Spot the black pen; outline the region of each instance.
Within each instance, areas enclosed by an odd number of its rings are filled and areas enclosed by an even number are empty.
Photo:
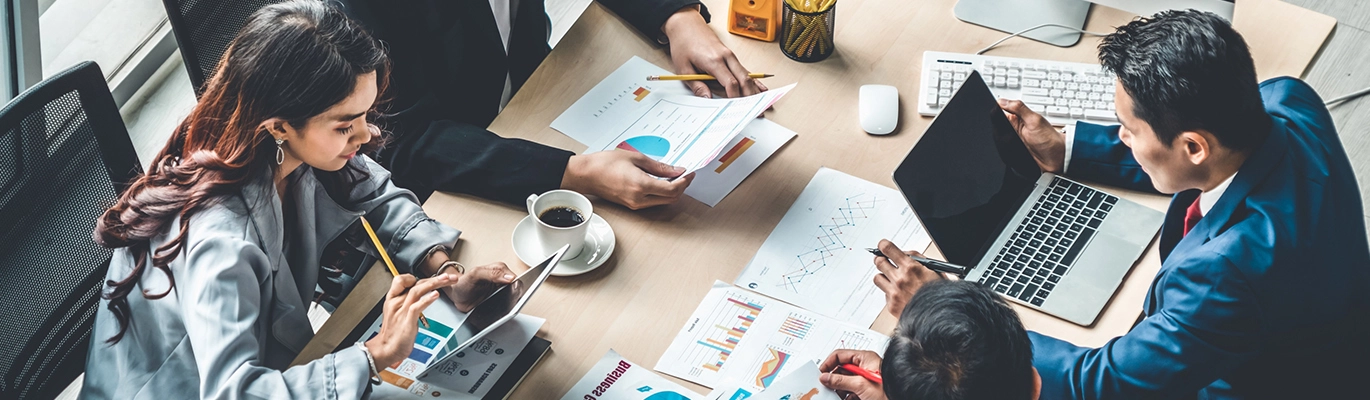
[[[964,278],[971,268],[969,268],[946,262],[918,256],[909,256],[931,270],[955,275],[960,278]],[[878,249],[874,248],[867,248],[867,251],[876,256],[889,258]]]

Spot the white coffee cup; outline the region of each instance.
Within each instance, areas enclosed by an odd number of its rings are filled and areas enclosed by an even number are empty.
[[[592,203],[583,195],[574,191],[559,189],[549,191],[540,195],[534,194],[527,197],[527,205],[530,216],[537,222],[535,232],[543,254],[548,255],[564,246],[569,246],[562,259],[567,260],[576,258],[583,249],[586,235],[588,230],[589,222],[593,215]],[[543,214],[558,208],[569,208],[580,214],[582,218],[581,222],[572,226],[555,226],[543,221]]]

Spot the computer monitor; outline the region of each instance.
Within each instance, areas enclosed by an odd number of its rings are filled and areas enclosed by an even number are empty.
[[[1144,1],[1132,0],[1089,0],[1089,2],[1129,12],[1143,16],[1149,16],[1161,11],[1175,9],[1194,9],[1212,12],[1230,21],[1232,17],[1235,3],[1231,0],[1148,0]]]
[[[1013,33],[1042,24],[1052,23],[1083,30],[1091,3],[1098,4],[1146,16],[1152,15],[1159,11],[1171,9],[1195,9],[1214,12],[1230,21],[1234,5],[1233,0],[1021,0],[961,0],[954,7],[954,15],[962,21],[1009,33]],[[1043,27],[1020,35],[1027,38],[1062,47],[1068,47],[1077,44],[1081,36],[1078,31],[1055,27]]]

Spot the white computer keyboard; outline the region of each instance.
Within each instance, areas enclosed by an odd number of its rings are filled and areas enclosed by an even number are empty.
[[[1105,124],[1117,124],[1114,101],[1115,87],[1113,75],[1096,64],[1092,64],[943,52],[926,51],[923,56],[923,73],[919,96],[919,114],[927,116],[936,116],[973,69],[977,70],[996,96],[1001,98],[1021,100],[1033,110],[1043,115],[1055,126],[1073,125],[1077,120]]]

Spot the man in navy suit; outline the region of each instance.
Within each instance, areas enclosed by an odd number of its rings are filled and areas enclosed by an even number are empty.
[[[1034,363],[1042,378],[1042,399],[1149,398],[1338,398],[1368,396],[1361,380],[1370,375],[1370,303],[1370,253],[1357,181],[1322,100],[1307,84],[1288,76],[1257,83],[1253,63],[1243,39],[1221,17],[1197,11],[1173,11],[1129,23],[1104,39],[1099,48],[1102,65],[1116,76],[1116,112],[1122,127],[1080,123],[1063,135],[1019,101],[1000,101],[1042,169],[1116,186],[1174,194],[1160,237],[1162,266],[1144,303],[1144,316],[1130,332],[1098,348],[1082,348],[1032,331]],[[897,310],[924,282],[941,277],[922,267],[885,240],[881,248],[901,269],[877,257],[877,282]]]

